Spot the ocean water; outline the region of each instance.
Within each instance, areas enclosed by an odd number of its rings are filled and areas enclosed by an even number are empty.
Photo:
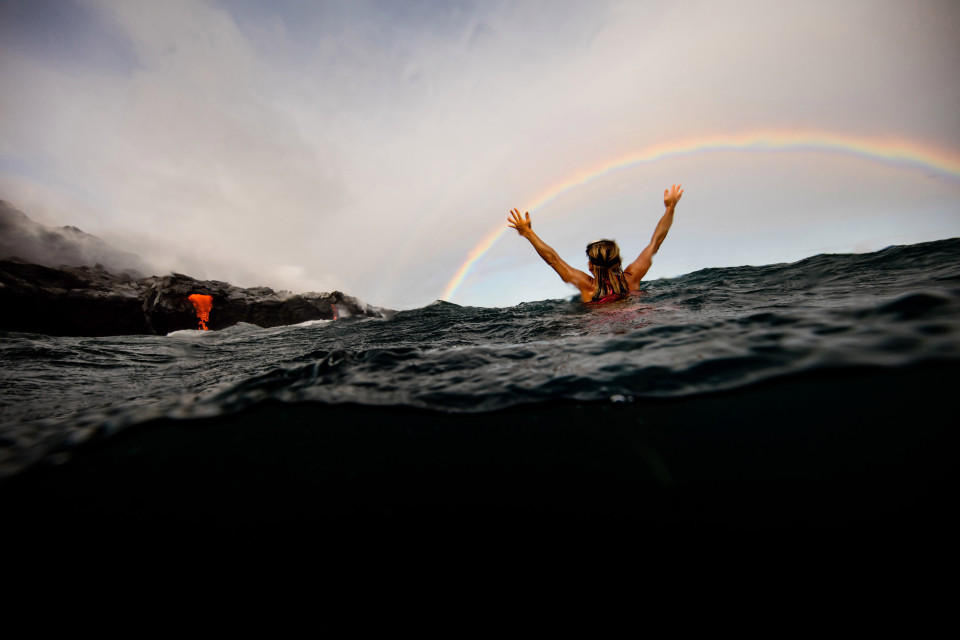
[[[748,386],[767,380],[856,368],[889,370],[960,363],[960,238],[854,255],[821,255],[790,264],[712,269],[644,283],[642,293],[614,304],[590,307],[573,300],[547,300],[503,308],[475,308],[440,302],[383,319],[351,318],[267,329],[242,324],[219,332],[179,331],[167,336],[58,337],[21,333],[0,333],[0,474],[10,476],[38,461],[63,458],[82,443],[100,439],[158,418],[177,420],[248,412],[270,400],[301,404],[419,408],[447,414],[479,414],[560,402],[640,405],[651,399],[694,397]]]

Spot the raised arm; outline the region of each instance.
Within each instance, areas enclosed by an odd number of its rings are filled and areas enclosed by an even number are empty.
[[[683,193],[681,186],[676,184],[664,192],[664,203],[666,210],[659,222],[648,245],[640,254],[637,259],[623,271],[631,290],[638,289],[640,282],[651,266],[653,255],[657,253],[672,224],[675,207]]]
[[[544,261],[556,271],[563,281],[578,287],[583,295],[592,294],[593,280],[591,276],[572,267],[562,260],[555,250],[540,239],[533,231],[529,211],[523,218],[517,209],[512,209],[508,218],[508,226],[514,229],[529,241]]]

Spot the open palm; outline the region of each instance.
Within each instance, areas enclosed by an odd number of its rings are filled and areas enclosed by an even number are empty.
[[[668,208],[674,208],[683,194],[682,185],[675,184],[669,189],[664,191],[664,205]]]
[[[532,231],[532,225],[529,212],[526,211],[525,218],[521,216],[520,211],[516,208],[510,211],[510,217],[508,217],[508,226],[516,230],[521,236],[525,236]]]

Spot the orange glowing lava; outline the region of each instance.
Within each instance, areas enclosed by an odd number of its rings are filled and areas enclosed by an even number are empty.
[[[188,298],[194,306],[199,322],[199,329],[204,331],[208,330],[207,324],[212,307],[213,299],[211,295],[197,294],[191,294]]]

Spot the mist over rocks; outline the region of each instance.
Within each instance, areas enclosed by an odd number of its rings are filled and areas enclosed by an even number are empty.
[[[16,258],[26,262],[52,267],[64,265],[72,267],[101,265],[114,273],[125,273],[140,279],[150,272],[149,267],[135,254],[117,249],[96,236],[86,233],[74,226],[50,227],[36,222],[4,200],[0,200],[0,259]]]
[[[0,260],[0,305],[5,310],[0,316],[0,330],[17,331],[56,335],[93,336],[147,334],[164,335],[172,331],[198,328],[197,314],[187,296],[196,293],[213,296],[213,305],[208,324],[210,329],[221,329],[243,322],[269,327],[293,324],[310,320],[342,318],[352,316],[384,317],[389,311],[371,306],[341,292],[293,294],[265,287],[243,288],[219,281],[202,281],[183,274],[134,278],[129,273],[113,274],[102,266],[53,268],[16,260]]]
[[[143,277],[150,270],[137,255],[114,248],[101,239],[72,226],[50,227],[37,223],[5,201],[0,201],[0,329],[54,335],[91,336],[150,334],[164,335],[172,331],[199,328],[196,312],[188,297],[192,294],[210,295],[214,299],[208,326],[212,330],[221,329],[243,322],[265,327],[281,326],[313,320],[354,316],[383,317],[391,311],[368,305],[341,292],[294,294],[265,287],[242,288],[222,281],[197,279],[181,274]]]

